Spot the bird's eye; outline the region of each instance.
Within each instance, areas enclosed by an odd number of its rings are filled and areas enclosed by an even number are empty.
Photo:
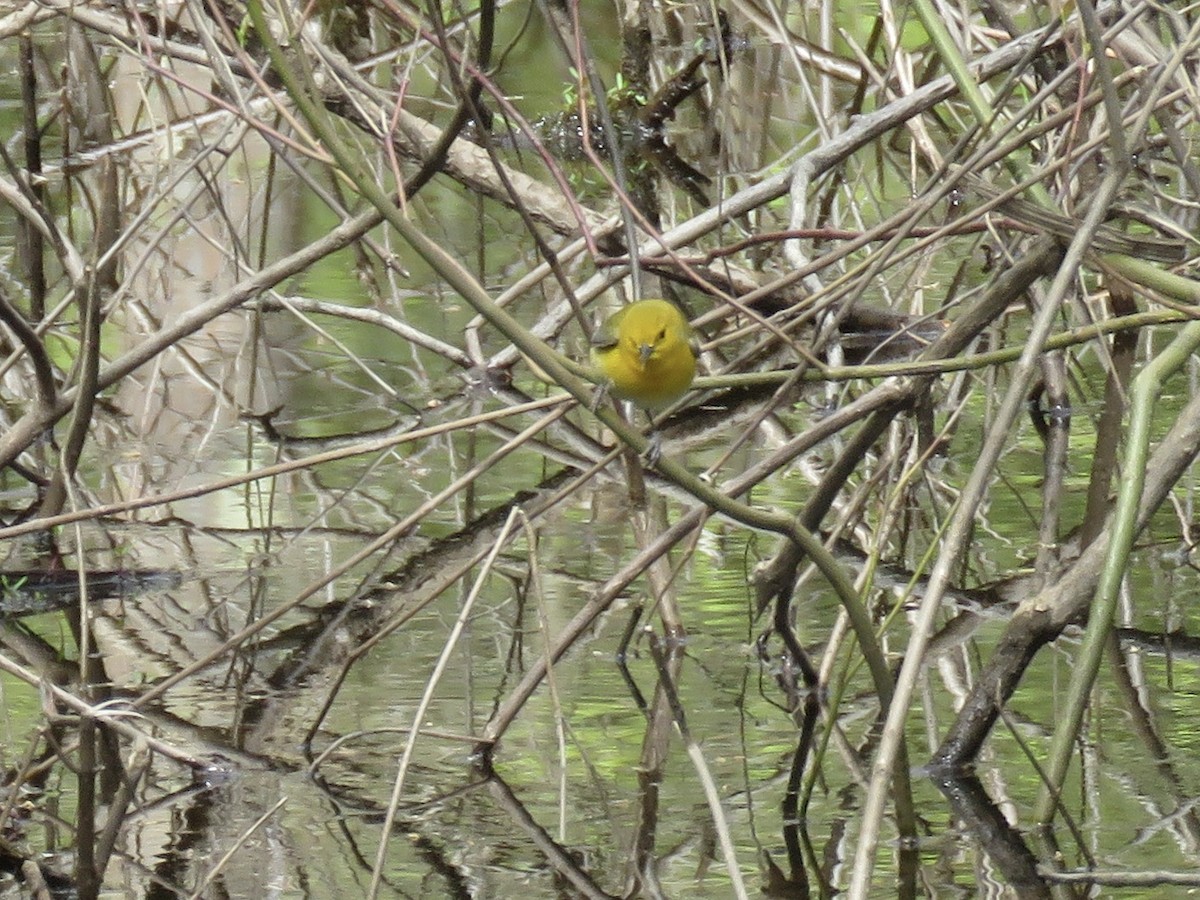
[[[665,340],[666,334],[666,330],[664,326],[658,333],[656,337],[656,342],[660,342]]]

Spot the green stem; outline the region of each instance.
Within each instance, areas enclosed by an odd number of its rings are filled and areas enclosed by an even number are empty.
[[[1152,415],[1165,380],[1188,363],[1200,344],[1200,322],[1192,322],[1185,327],[1169,346],[1144,368],[1135,379],[1132,392],[1128,445],[1103,571],[1090,609],[1084,639],[1073,667],[1065,705],[1054,733],[1045,770],[1047,782],[1040,795],[1035,813],[1037,822],[1051,822],[1063,784],[1084,713],[1114,621],[1120,585],[1126,570],[1136,531],[1137,512],[1144,486],[1151,437]]]
[[[1140,287],[1144,287],[1170,298],[1192,304],[1200,303],[1200,282],[1163,269],[1160,264],[1120,254],[1106,254],[1098,258],[1102,268]]]
[[[940,12],[934,8],[931,0],[913,0],[913,7],[940,58],[982,130],[986,129],[996,117],[996,112],[973,76],[948,30]],[[1021,156],[1015,153],[1005,155],[1003,162],[1018,182],[1028,180],[1031,175]],[[1028,189],[1030,198],[1035,202],[1049,209],[1056,209],[1056,206],[1040,182],[1034,182]]]

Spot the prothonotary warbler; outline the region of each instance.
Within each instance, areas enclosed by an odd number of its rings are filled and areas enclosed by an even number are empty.
[[[600,371],[610,392],[618,398],[630,401],[645,410],[653,423],[653,413],[668,406],[684,394],[693,382],[696,370],[696,358],[692,343],[692,333],[686,317],[677,306],[663,299],[645,299],[627,306],[611,316],[596,334],[591,352],[593,362]],[[651,462],[656,458],[658,442],[655,433],[650,450]]]

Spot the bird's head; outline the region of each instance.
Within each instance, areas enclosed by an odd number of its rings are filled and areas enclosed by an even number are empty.
[[[662,321],[639,321],[628,336],[628,345],[636,356],[640,365],[644,367],[658,354],[667,337],[667,324]]]

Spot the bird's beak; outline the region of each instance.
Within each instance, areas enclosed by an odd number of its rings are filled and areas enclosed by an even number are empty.
[[[651,344],[641,344],[638,349],[638,353],[640,364],[644,367],[653,354],[654,352],[654,346]]]

